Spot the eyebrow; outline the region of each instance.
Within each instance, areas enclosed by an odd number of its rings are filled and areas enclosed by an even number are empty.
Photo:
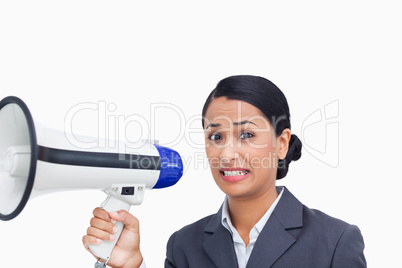
[[[250,123],[258,127],[256,124],[248,120],[244,120],[246,121],[236,122],[232,124],[235,125],[242,125],[248,123]],[[222,125],[218,123],[215,124],[213,123],[209,124],[205,129],[207,129],[209,127],[219,127]]]
[[[237,122],[233,123],[233,125],[244,125],[242,124],[250,123],[256,126],[258,126],[256,124],[250,121],[246,120],[245,121]]]
[[[218,127],[222,125],[220,124],[215,124],[211,123],[208,125],[207,126],[205,129],[207,129],[209,127]]]

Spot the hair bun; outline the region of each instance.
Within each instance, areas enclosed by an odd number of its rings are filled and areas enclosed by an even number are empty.
[[[277,175],[276,179],[278,180],[284,178],[287,174],[289,167],[290,162],[293,161],[297,161],[301,156],[302,143],[298,137],[294,134],[292,134],[289,142],[289,146],[287,154],[285,158],[286,159],[279,159],[278,162]]]
[[[289,157],[291,161],[298,161],[296,160],[300,159],[301,155],[302,144],[299,138],[294,134],[292,134],[289,143],[289,147],[288,152],[286,158],[288,158]]]

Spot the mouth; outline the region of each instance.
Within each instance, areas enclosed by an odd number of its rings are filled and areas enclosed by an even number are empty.
[[[250,175],[250,171],[246,169],[240,168],[222,168],[218,171],[220,171],[220,175],[223,180],[229,182],[235,182],[240,181],[245,179]]]

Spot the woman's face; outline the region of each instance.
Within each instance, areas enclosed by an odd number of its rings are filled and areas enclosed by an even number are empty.
[[[275,189],[276,173],[278,157],[282,159],[286,156],[288,143],[290,136],[290,130],[286,129],[280,137],[275,137],[275,132],[271,125],[259,109],[248,103],[236,100],[230,100],[225,97],[218,97],[212,101],[207,109],[204,120],[204,125],[206,152],[213,177],[216,183],[221,190],[230,197],[245,198],[255,198],[268,193],[270,190]]]

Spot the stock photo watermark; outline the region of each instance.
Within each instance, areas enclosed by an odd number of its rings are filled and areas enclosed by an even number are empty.
[[[339,100],[335,100],[314,111],[303,121],[301,129],[301,137],[303,144],[303,148],[314,157],[318,160],[334,168],[339,165]]]
[[[166,131],[175,131],[174,136],[164,141],[162,145],[173,149],[183,143],[194,151],[189,155],[182,155],[184,170],[190,167],[206,169],[218,162],[222,162],[222,159],[208,159],[204,151],[211,146],[221,150],[230,147],[236,150],[259,149],[263,150],[269,146],[275,146],[275,128],[285,117],[271,118],[267,120],[260,116],[253,116],[242,122],[238,120],[233,123],[231,118],[223,116],[215,118],[203,118],[200,114],[188,115],[178,106],[170,103],[152,103],[149,107],[149,119],[142,114],[134,113],[129,115],[119,114],[117,105],[102,100],[96,103],[86,102],[75,105],[66,113],[64,125],[65,135],[69,143],[78,148],[85,149],[112,149],[121,155],[123,160],[126,153],[135,154],[140,150],[158,143],[156,131],[159,121],[167,120],[164,116],[169,113],[170,117],[174,117],[176,124]],[[336,168],[339,164],[339,100],[335,100],[314,111],[306,117],[301,126],[300,135],[304,150],[318,160],[327,165]],[[74,133],[74,122],[85,113],[91,113],[96,122],[98,136],[83,139],[80,135]],[[268,155],[264,157],[253,157],[247,152],[238,157],[246,163],[260,167],[273,167],[273,155]],[[260,135],[269,133],[272,138],[264,143],[254,141],[250,135]],[[132,165],[150,165],[150,161],[142,160],[131,156]],[[226,138],[225,133],[231,133],[236,132],[237,137],[243,137],[236,140]],[[135,125],[136,139],[128,135],[128,129]],[[220,126],[219,131],[215,133],[209,130],[209,126]],[[239,125],[251,133],[241,133],[238,129]],[[211,134],[215,135],[213,141],[209,138]],[[239,115],[242,114],[239,107]]]

